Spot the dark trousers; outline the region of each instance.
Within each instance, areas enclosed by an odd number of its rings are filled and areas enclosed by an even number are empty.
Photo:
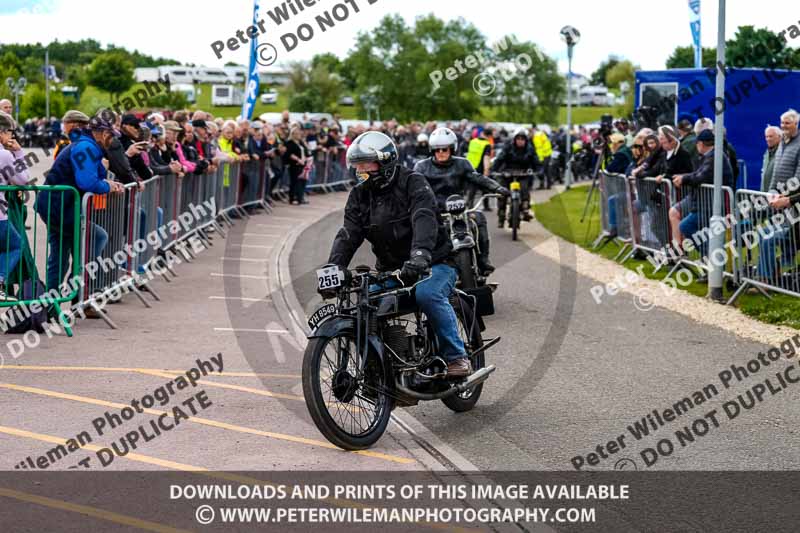
[[[289,198],[290,202],[295,201],[302,202],[304,198],[304,194],[307,180],[301,179],[302,175],[302,168],[300,167],[290,166],[289,171],[290,176],[289,193]]]

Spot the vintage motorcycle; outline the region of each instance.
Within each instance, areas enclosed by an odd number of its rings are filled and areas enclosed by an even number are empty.
[[[475,371],[469,377],[456,380],[447,379],[445,362],[439,355],[438,340],[428,319],[416,306],[414,292],[416,284],[404,287],[398,273],[377,273],[362,265],[351,271],[344,271],[333,264],[317,271],[319,288],[337,291],[336,303],[324,303],[307,320],[312,330],[303,360],[302,383],[306,405],[316,426],[329,441],[343,449],[356,450],[368,448],[383,435],[394,407],[415,405],[420,401],[440,400],[453,411],[462,412],[472,409],[480,397],[483,383],[495,369],[494,365],[485,366],[485,351],[499,342],[500,338],[483,340],[482,322],[475,312],[475,298],[456,288],[450,299],[458,318],[459,331]]]
[[[445,202],[445,208],[441,216],[445,227],[448,231],[454,252],[454,260],[459,271],[459,287],[467,293],[481,286],[487,286],[487,278],[482,276],[477,264],[477,257],[480,252],[477,223],[470,214],[478,211],[483,199],[500,196],[496,194],[484,194],[481,199],[472,207],[468,209],[466,200],[463,196],[455,194],[448,197]],[[496,289],[497,284],[488,284],[492,292]]]

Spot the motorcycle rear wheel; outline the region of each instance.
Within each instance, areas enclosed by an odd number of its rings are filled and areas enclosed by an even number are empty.
[[[452,303],[457,315],[459,333],[468,351],[473,352],[483,345],[482,335],[476,320],[473,324],[474,311],[468,301],[456,299]],[[483,382],[462,393],[451,396],[441,400],[447,407],[456,412],[464,412],[472,410],[481,396]],[[484,351],[471,358],[473,372],[485,367]],[[470,339],[470,329],[472,334]]]

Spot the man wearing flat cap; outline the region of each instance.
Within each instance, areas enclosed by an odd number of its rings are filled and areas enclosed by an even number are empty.
[[[76,188],[81,199],[88,192],[98,194],[123,193],[123,184],[108,180],[108,172],[103,162],[106,152],[117,135],[111,122],[96,115],[88,123],[87,128],[79,130],[79,134],[72,143],[65,147],[46,176],[45,185],[64,185]],[[43,190],[38,196],[35,208],[48,227],[49,255],[47,259],[47,289],[58,288],[70,271],[69,267],[76,220],[81,214],[74,209],[75,195],[68,191],[57,191]],[[91,232],[94,249],[86,252],[86,261],[99,257],[108,242],[108,233],[100,226],[91,222]],[[71,259],[79,261],[79,257]]]
[[[62,118],[62,133],[56,143],[54,151],[54,160],[61,150],[75,139],[80,135],[80,130],[84,128],[88,125],[90,118],[82,112],[77,110],[68,110]]]

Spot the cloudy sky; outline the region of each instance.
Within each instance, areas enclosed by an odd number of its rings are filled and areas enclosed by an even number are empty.
[[[274,43],[279,56],[277,65],[286,60],[307,59],[317,53],[331,51],[342,56],[351,48],[359,31],[370,31],[385,14],[400,13],[410,24],[418,15],[432,13],[444,20],[462,16],[477,26],[491,42],[509,34],[538,43],[546,53],[558,59],[562,71],[566,71],[566,52],[559,36],[560,28],[568,24],[578,28],[582,36],[574,57],[575,72],[589,74],[611,53],[631,60],[645,69],[660,69],[676,45],[690,45],[689,10],[686,0],[617,0],[613,3],[584,0],[523,1],[499,0],[480,2],[476,0],[315,0],[304,0],[312,6],[280,25],[275,24],[267,12],[283,5],[284,1],[262,0],[261,13],[266,31],[260,42]],[[210,46],[212,42],[233,37],[237,30],[248,28],[252,17],[252,0],[135,0],[0,0],[0,42],[53,42],[91,37],[105,44],[112,43],[149,54],[207,66],[220,66],[229,61],[244,63],[248,60],[246,45],[236,51],[224,50],[219,60]],[[787,0],[728,0],[726,37],[731,37],[738,26],[749,24],[779,32],[793,24],[800,24],[800,4]],[[703,46],[712,46],[716,43],[717,1],[702,0]],[[316,30],[312,38],[288,53],[281,43],[281,37],[307,22]],[[315,21],[316,17],[334,9],[343,20],[323,33]]]

